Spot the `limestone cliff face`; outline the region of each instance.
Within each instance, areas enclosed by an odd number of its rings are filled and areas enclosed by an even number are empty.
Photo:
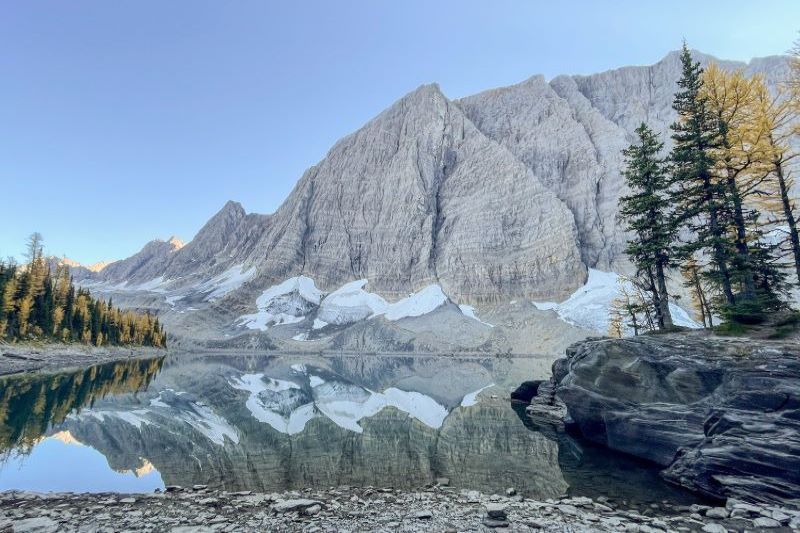
[[[272,215],[246,214],[240,205],[230,201],[182,250],[167,243],[151,243],[133,257],[110,265],[92,277],[109,283],[144,282],[160,277],[172,281],[172,288],[191,287],[240,265],[249,272],[246,282],[226,296],[244,306],[268,286],[300,274],[312,277],[322,290],[332,290],[351,280],[367,278],[372,290],[393,299],[435,282],[456,302],[494,302],[518,298],[557,299],[584,283],[587,267],[626,271],[625,233],[617,217],[618,200],[625,192],[621,151],[632,141],[635,127],[647,121],[669,146],[669,125],[676,119],[671,104],[681,70],[678,54],[674,51],[653,66],[628,67],[588,76],[559,76],[548,82],[540,75],[516,85],[451,101],[434,85],[421,86],[335,145],[323,160],[306,171],[282,206]],[[787,58],[771,57],[744,63],[721,61],[722,67],[762,73],[772,87],[787,75]],[[714,58],[695,52],[702,64]]]
[[[433,84],[410,93],[353,134],[336,143],[323,161],[306,172],[283,206],[271,217],[271,225],[253,250],[252,261],[263,261],[259,267],[265,278],[278,281],[301,271],[325,287],[336,287],[349,280],[367,278],[375,291],[393,297],[438,281],[448,294],[466,300],[490,300],[500,295],[534,297],[566,292],[581,283],[585,272],[577,250],[573,216],[546,185],[509,151],[487,138]]]
[[[621,151],[635,139],[634,131],[643,121],[659,133],[667,148],[671,145],[669,127],[677,118],[671,106],[681,71],[679,52],[672,52],[653,66],[627,67],[587,76],[558,76],[548,83],[539,75],[517,85],[488,91],[456,101],[468,117],[484,134],[506,147],[527,166],[560,198],[575,216],[581,256],[587,266],[603,269],[625,270],[624,250],[626,235],[617,218],[618,199],[626,192],[621,172],[623,160]],[[714,60],[726,69],[743,69],[747,74],[763,73],[768,84],[774,86],[787,77],[787,60],[782,57],[759,58],[747,63],[719,60],[698,52],[693,52],[694,57],[704,65]]]

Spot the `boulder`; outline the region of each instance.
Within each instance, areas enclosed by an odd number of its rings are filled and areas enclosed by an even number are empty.
[[[566,404],[569,416],[583,436],[609,448],[649,460],[665,467],[662,475],[668,480],[711,498],[787,504],[800,493],[800,346],[775,341],[717,338],[698,333],[676,333],[664,335],[648,335],[623,339],[589,339],[569,347],[566,357],[553,365],[553,381],[559,398]]]
[[[530,403],[532,399],[536,396],[540,385],[545,381],[542,380],[535,380],[531,381],[525,381],[516,389],[510,395],[511,399],[527,403]]]

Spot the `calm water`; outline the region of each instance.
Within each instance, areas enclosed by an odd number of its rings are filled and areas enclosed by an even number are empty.
[[[25,489],[41,491],[149,491],[169,485],[205,484],[229,490],[275,491],[312,486],[364,485],[414,488],[433,483],[437,477],[447,477],[453,487],[498,492],[512,486],[527,496],[546,498],[567,494],[611,497],[641,503],[668,500],[685,504],[696,500],[661,481],[653,467],[572,439],[550,427],[538,427],[524,415],[524,407],[508,402],[508,392],[525,380],[543,376],[549,364],[541,359],[365,356],[316,357],[298,356],[201,355],[108,364],[73,373],[0,378],[0,489]]]

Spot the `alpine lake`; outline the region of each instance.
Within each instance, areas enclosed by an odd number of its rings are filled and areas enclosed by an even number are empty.
[[[542,499],[564,496],[604,496],[633,505],[667,502],[684,505],[699,502],[696,496],[663,482],[656,467],[587,443],[552,425],[528,418],[524,404],[509,401],[509,394],[524,381],[547,376],[551,362],[543,357],[384,355],[176,354],[154,359],[132,359],[68,372],[19,374],[0,378],[0,489],[45,492],[150,492],[171,485],[207,485],[218,490],[268,492],[314,487],[365,486],[413,489],[446,481],[451,488],[502,494],[509,488],[526,497]]]

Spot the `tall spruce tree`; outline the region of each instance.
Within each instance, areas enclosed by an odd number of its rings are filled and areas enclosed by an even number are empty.
[[[644,279],[652,296],[658,329],[669,329],[674,327],[670,311],[665,271],[671,264],[672,247],[675,236],[675,227],[671,221],[669,187],[664,159],[660,156],[663,144],[649,127],[644,123],[636,131],[639,141],[623,151],[626,165],[624,175],[632,194],[620,199],[620,216],[627,224],[627,228],[636,236],[628,242],[626,253],[637,268],[637,277]]]
[[[673,107],[678,114],[678,119],[671,127],[674,144],[670,157],[672,169],[672,204],[675,210],[677,222],[689,231],[692,240],[680,247],[680,254],[685,260],[697,253],[709,254],[712,271],[702,273],[719,287],[723,296],[723,307],[733,307],[736,303],[730,266],[732,257],[735,253],[730,237],[732,233],[732,217],[724,183],[714,175],[715,162],[714,153],[720,146],[718,121],[702,92],[703,71],[698,62],[693,61],[685,42],[681,54],[682,74],[678,83],[679,89],[674,98]]]

